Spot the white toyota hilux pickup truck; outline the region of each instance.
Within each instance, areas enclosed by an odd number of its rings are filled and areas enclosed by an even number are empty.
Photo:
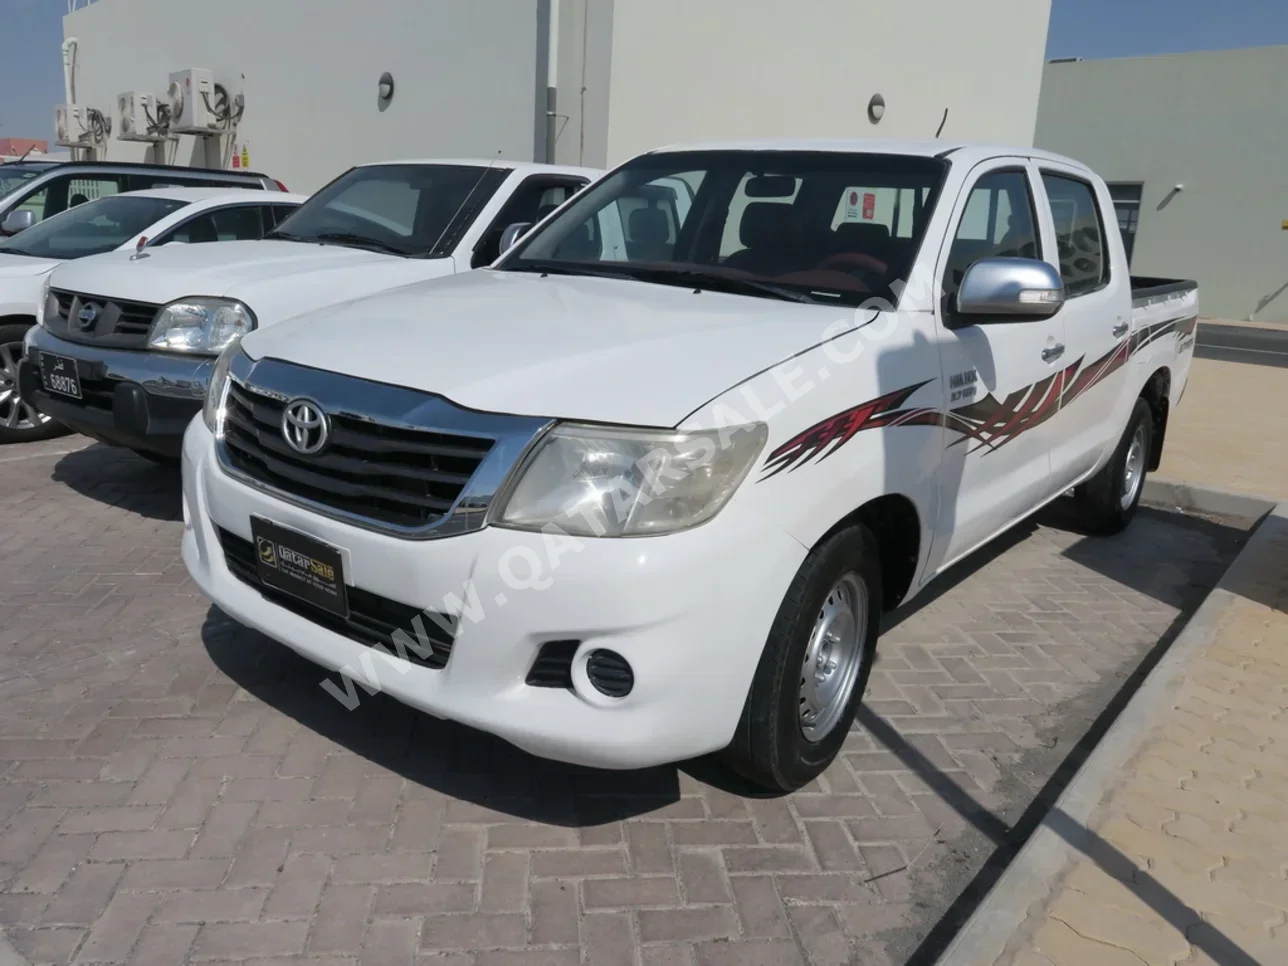
[[[200,407],[215,356],[230,340],[294,315],[409,283],[462,272],[495,261],[507,226],[536,221],[604,172],[585,168],[496,161],[411,161],[357,166],[326,185],[261,240],[150,249],[140,258],[124,252],[98,255],[61,266],[48,276],[40,325],[29,333],[18,385],[24,402],[80,433],[153,456],[177,458],[185,427]],[[40,370],[46,363],[76,377],[59,392]]]
[[[250,335],[221,353],[204,409],[184,438],[184,562],[198,585],[222,610],[336,672],[321,685],[349,707],[378,689],[424,711],[486,730],[538,755],[593,766],[631,769],[720,751],[740,773],[770,789],[795,789],[823,771],[839,750],[869,679],[882,613],[912,599],[932,578],[1043,505],[1073,490],[1090,529],[1113,533],[1130,522],[1190,371],[1198,304],[1193,282],[1132,281],[1104,181],[1075,161],[1032,150],[933,143],[803,141],[704,145],[657,150],[623,164],[524,236],[489,269],[335,306]],[[694,190],[681,221],[662,211],[634,219],[653,244],[623,254],[590,244],[601,211],[670,178]]]

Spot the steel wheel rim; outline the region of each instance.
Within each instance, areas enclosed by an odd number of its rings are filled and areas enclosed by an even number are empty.
[[[0,427],[12,430],[33,430],[44,426],[50,422],[50,418],[34,409],[20,398],[18,391],[18,364],[23,354],[23,343],[0,343]]]
[[[1130,443],[1125,463],[1123,489],[1121,499],[1121,505],[1124,510],[1129,509],[1133,504],[1142,484],[1145,470],[1145,456],[1146,436],[1144,426],[1138,426]]]
[[[839,578],[827,595],[817,617],[805,651],[798,696],[799,720],[803,736],[812,743],[822,740],[836,727],[848,706],[865,659],[869,604],[866,586],[857,574],[850,572]]]

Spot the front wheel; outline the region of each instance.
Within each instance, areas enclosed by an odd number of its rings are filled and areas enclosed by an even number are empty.
[[[48,439],[65,434],[70,431],[38,411],[20,398],[18,386],[18,367],[24,351],[23,340],[30,326],[22,324],[0,325],[0,444],[16,443]]]
[[[770,790],[784,792],[798,789],[822,773],[838,754],[853,721],[873,666],[881,612],[882,590],[880,565],[873,537],[865,527],[859,524],[836,533],[810,552],[793,581],[770,630],[733,742],[723,755],[728,764],[747,779]]]
[[[1149,404],[1143,399],[1137,399],[1126,429],[1110,460],[1096,475],[1076,489],[1075,496],[1083,522],[1093,532],[1106,535],[1117,533],[1126,528],[1134,517],[1141,497],[1153,440],[1154,422]]]

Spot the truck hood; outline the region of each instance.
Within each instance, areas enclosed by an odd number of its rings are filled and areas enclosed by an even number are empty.
[[[248,335],[241,345],[253,359],[265,357],[439,394],[462,406],[485,411],[650,426],[674,426],[706,402],[773,365],[838,334],[830,325],[840,320],[858,325],[853,309],[810,305],[621,280],[494,271],[485,269],[356,300]]]
[[[289,314],[453,270],[451,259],[411,259],[346,247],[273,240],[256,240],[165,246],[149,250],[146,258],[131,260],[129,252],[114,252],[83,258],[67,264],[54,278],[54,287],[127,300],[162,304],[181,298],[198,295],[237,298],[255,310],[261,324],[283,317],[277,305],[285,305]],[[338,284],[341,274],[355,276]]]
[[[21,278],[25,279],[41,276],[63,263],[60,259],[43,258],[5,254],[0,251],[0,280]]]

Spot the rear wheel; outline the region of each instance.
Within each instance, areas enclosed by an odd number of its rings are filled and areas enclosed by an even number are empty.
[[[733,744],[723,753],[727,762],[748,780],[774,791],[790,791],[803,786],[823,772],[839,752],[852,723],[872,669],[880,621],[881,577],[875,543],[869,531],[860,525],[835,533],[811,552],[793,580],[772,627],[750,689]]]
[[[66,434],[70,431],[21,400],[18,389],[18,367],[24,351],[23,340],[30,326],[22,324],[0,325],[0,444],[15,443],[47,439]]]
[[[1089,530],[1106,535],[1120,532],[1128,526],[1135,514],[1141,497],[1153,440],[1154,426],[1152,411],[1145,399],[1137,399],[1127,427],[1110,461],[1092,478],[1077,488],[1075,495],[1083,521]]]

